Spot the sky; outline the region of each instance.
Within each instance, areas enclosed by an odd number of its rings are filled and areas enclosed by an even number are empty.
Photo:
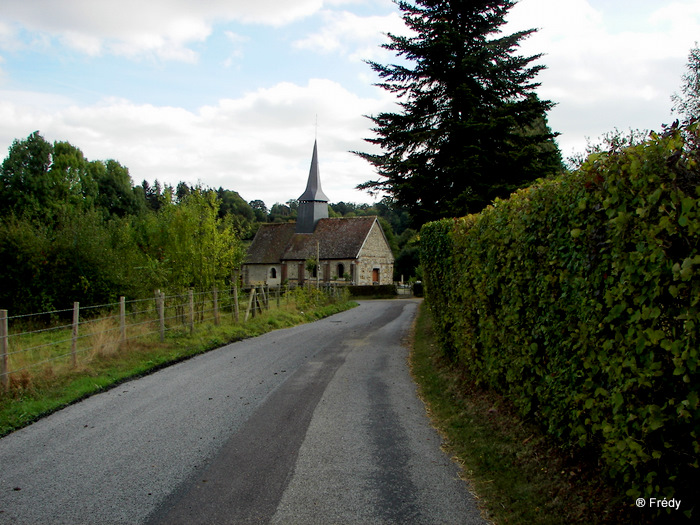
[[[47,141],[67,141],[80,148],[89,160],[115,159],[128,168],[135,185],[143,180],[176,186],[178,182],[237,191],[246,201],[261,199],[269,206],[297,198],[305,189],[315,139],[318,143],[322,185],[331,202],[373,202],[376,198],[354,188],[359,184],[377,177],[371,166],[351,151],[378,151],[363,140],[373,136],[368,115],[397,110],[392,96],[374,85],[378,79],[365,60],[392,64],[397,58],[381,47],[387,34],[407,34],[397,5],[389,0],[131,0],[3,0],[0,15],[0,159],[4,159],[12,142],[38,130]],[[509,14],[504,33],[533,28],[539,30],[522,43],[520,55],[542,54],[539,96],[557,104],[547,117],[565,158],[584,152],[588,142],[596,143],[606,132],[657,129],[673,120],[671,94],[679,92],[690,49],[700,40],[700,2],[693,0],[520,0]]]

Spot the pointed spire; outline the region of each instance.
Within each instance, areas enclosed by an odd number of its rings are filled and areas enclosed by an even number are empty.
[[[320,176],[318,164],[317,142],[315,139],[309,176],[305,192],[299,197],[298,201],[316,201],[327,202],[330,200],[323,192],[321,188]]]
[[[299,205],[297,214],[296,233],[313,233],[319,220],[328,218],[328,205],[329,199],[323,192],[321,188],[320,177],[318,165],[318,161],[317,144],[315,139],[311,165],[306,190],[299,198]]]

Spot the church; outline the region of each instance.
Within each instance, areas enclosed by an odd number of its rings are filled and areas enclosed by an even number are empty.
[[[392,284],[394,259],[391,249],[377,217],[328,218],[328,198],[321,189],[317,145],[315,141],[306,189],[299,198],[297,223],[274,223],[261,225],[248,250],[243,269],[243,283],[247,286],[266,284],[273,287],[284,285],[302,285],[307,281],[326,283],[365,285],[377,285]],[[309,259],[318,259],[319,264],[312,272],[306,267]]]

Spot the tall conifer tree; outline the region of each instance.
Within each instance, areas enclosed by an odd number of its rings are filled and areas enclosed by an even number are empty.
[[[514,190],[537,178],[546,176],[561,169],[561,156],[546,121],[546,113],[554,104],[539,99],[534,92],[538,85],[533,79],[544,66],[531,64],[542,55],[523,57],[516,54],[520,41],[535,31],[523,31],[503,36],[500,29],[515,2],[508,0],[416,0],[397,2],[412,36],[389,35],[390,41],[383,46],[403,58],[402,63],[387,65],[368,62],[383,80],[377,85],[399,97],[400,112],[386,112],[370,117],[376,137],[365,140],[382,148],[382,154],[357,153],[376,167],[380,178],[358,185],[360,189],[388,193],[398,205],[407,207],[417,224],[442,217],[478,212],[496,197],[506,197]]]

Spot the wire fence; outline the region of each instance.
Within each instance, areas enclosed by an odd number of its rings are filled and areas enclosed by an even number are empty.
[[[289,291],[301,288],[282,286],[274,287],[260,286],[242,290],[235,287],[196,292],[191,290],[181,294],[169,294],[156,290],[152,298],[127,300],[123,297],[116,303],[82,306],[77,301],[69,308],[29,314],[9,315],[8,310],[0,310],[0,392],[9,390],[12,380],[21,382],[23,374],[43,369],[49,370],[57,364],[73,368],[95,356],[112,355],[135,341],[149,339],[164,342],[166,334],[174,332],[193,333],[197,324],[212,323],[218,326],[224,317],[228,323],[244,323],[270,307],[279,307],[282,300],[289,302]],[[304,288],[312,289],[332,300],[341,299],[345,286],[330,283],[320,284],[315,286],[309,284]],[[410,286],[396,286],[398,295],[411,295],[412,291]]]
[[[264,287],[243,291],[233,287],[228,289],[196,292],[191,290],[183,294],[166,294],[158,289],[152,298],[131,300],[121,297],[120,302],[82,307],[76,301],[72,308],[11,316],[7,310],[0,310],[0,386],[7,391],[13,377],[18,377],[32,369],[49,366],[59,362],[78,367],[79,358],[96,354],[107,355],[138,339],[151,338],[165,341],[165,333],[179,331],[193,333],[197,324],[208,323],[220,324],[222,316],[229,316],[228,323],[244,322],[275,303],[279,308],[281,298],[286,296],[286,288],[271,289]]]

